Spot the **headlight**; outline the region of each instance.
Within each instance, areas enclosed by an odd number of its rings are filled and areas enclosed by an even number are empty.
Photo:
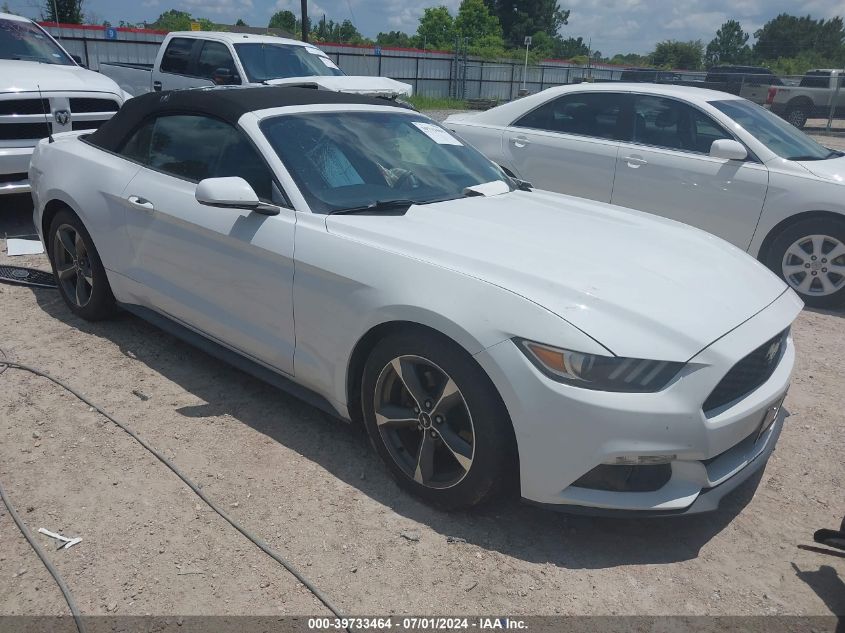
[[[589,354],[554,347],[522,339],[514,339],[517,345],[535,366],[547,376],[560,382],[588,389],[615,392],[638,392],[643,393],[660,391],[683,367],[684,363],[619,357],[612,357]]]

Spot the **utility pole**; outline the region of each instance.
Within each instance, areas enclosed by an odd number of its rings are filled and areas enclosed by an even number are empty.
[[[525,36],[524,42],[526,47],[525,58],[524,70],[523,77],[523,92],[527,94],[527,72],[528,60],[529,48],[532,42],[532,36]]]
[[[58,38],[62,40],[62,34],[61,27],[59,21],[59,15],[57,7],[56,0],[53,0],[54,15],[56,23],[59,33]]]
[[[301,0],[301,34],[303,42],[308,42],[308,36],[309,30],[308,25],[307,4],[307,0]]]

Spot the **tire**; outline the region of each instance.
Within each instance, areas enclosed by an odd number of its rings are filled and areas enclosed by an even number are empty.
[[[801,296],[802,300],[809,306],[824,308],[845,306],[845,219],[831,218],[814,218],[799,221],[787,227],[776,236],[769,249],[765,263]]]
[[[788,107],[785,118],[788,122],[798,129],[802,129],[804,128],[809,117],[809,110],[806,105],[799,103]]]
[[[444,509],[465,509],[488,502],[508,489],[516,480],[516,447],[511,423],[501,399],[487,376],[470,355],[449,340],[426,331],[407,331],[389,335],[376,344],[365,365],[362,382],[362,406],[366,430],[373,445],[401,487],[428,502]]]
[[[103,265],[89,233],[79,218],[70,209],[62,209],[56,215],[51,223],[47,239],[49,257],[61,296],[72,312],[85,320],[96,321],[112,317],[118,310]]]

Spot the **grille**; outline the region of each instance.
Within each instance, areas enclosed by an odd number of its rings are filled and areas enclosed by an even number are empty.
[[[0,115],[21,115],[50,113],[50,104],[48,99],[21,99],[17,100],[6,100],[0,101]]]
[[[708,415],[716,409],[741,398],[749,394],[769,379],[780,361],[785,350],[789,330],[787,329],[763,344],[741,360],[726,374],[706,400],[703,406],[704,413]]]
[[[12,183],[22,181],[27,179],[29,175],[25,172],[18,172],[20,173],[0,174],[0,185],[8,183]]]
[[[72,130],[76,131],[81,130],[95,130],[99,128],[105,121],[97,120],[99,121],[84,121],[78,122],[76,121],[72,122]]]
[[[98,98],[69,98],[71,112],[76,113],[107,112],[116,112],[118,109],[118,104],[114,100]]]
[[[0,140],[24,140],[45,138],[50,134],[51,129],[48,123],[4,123],[0,124]]]

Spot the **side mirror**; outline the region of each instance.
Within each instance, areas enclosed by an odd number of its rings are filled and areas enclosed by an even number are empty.
[[[721,139],[713,142],[709,154],[711,157],[729,160],[735,160],[739,161],[747,159],[748,154],[746,148],[740,143],[731,139]]]
[[[211,79],[215,85],[233,85],[241,83],[238,76],[231,71],[231,69],[222,67],[216,69],[212,74]]]
[[[219,178],[208,178],[199,182],[196,188],[195,197],[199,203],[207,206],[250,210],[263,215],[271,216],[280,214],[279,208],[271,204],[261,203],[256,193],[247,181],[239,177],[221,177]]]
[[[77,63],[79,66],[86,67],[86,66],[83,62],[82,58],[78,55],[71,55],[71,57],[75,63]]]

